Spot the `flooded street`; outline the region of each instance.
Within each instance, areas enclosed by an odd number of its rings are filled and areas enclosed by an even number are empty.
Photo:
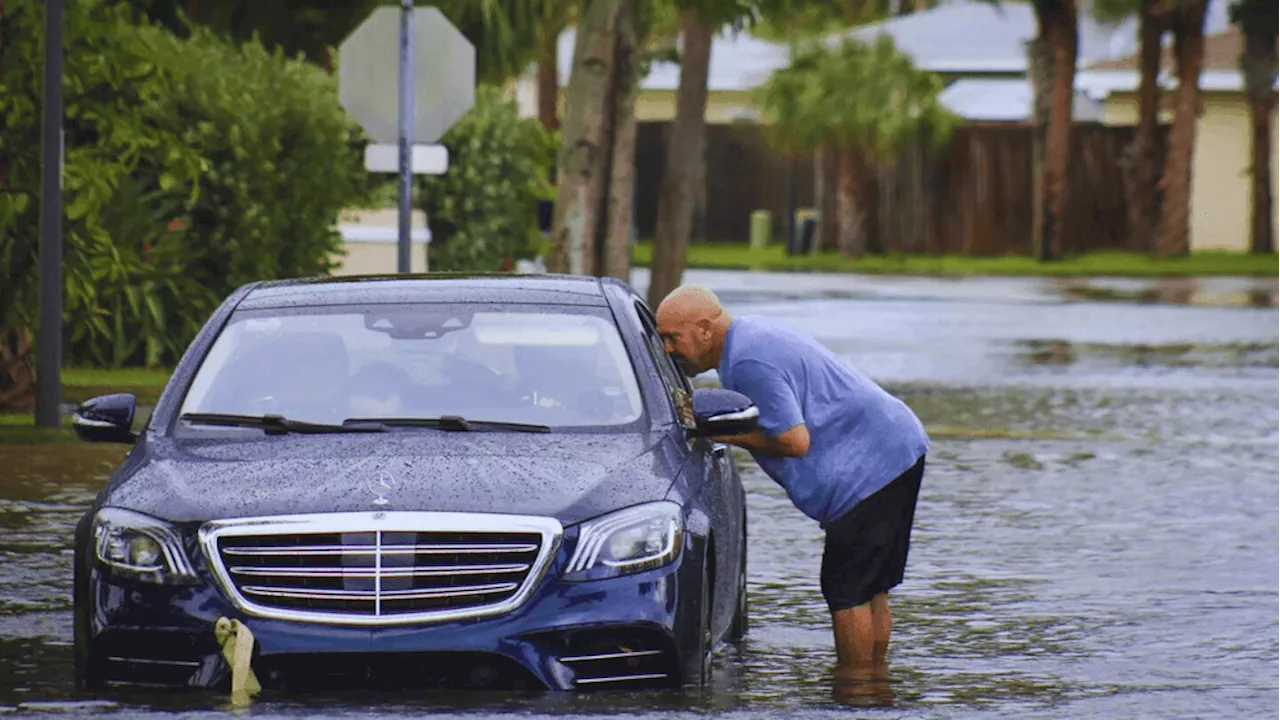
[[[655,720],[701,716],[875,718],[1046,717],[1097,718],[1275,718],[1277,711],[1280,428],[1275,281],[1221,281],[1172,297],[1122,285],[1123,300],[1047,280],[941,280],[691,272],[686,279],[719,290],[732,312],[765,314],[808,331],[908,402],[931,429],[934,442],[917,513],[906,582],[893,593],[894,629],[890,680],[850,689],[833,684],[830,620],[817,583],[823,535],[745,455],[738,458],[748,492],[751,629],[745,642],[718,655],[714,686],[706,691],[581,695],[261,696],[248,713],[255,717],[394,718],[436,713],[471,717],[624,715]],[[223,696],[135,692],[77,695],[72,682],[71,582],[73,525],[122,456],[121,446],[0,444],[0,714],[24,717],[191,718],[236,717]]]

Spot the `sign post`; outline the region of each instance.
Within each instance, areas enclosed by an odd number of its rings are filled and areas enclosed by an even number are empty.
[[[413,99],[414,91],[412,80],[413,56],[413,0],[402,0],[400,26],[398,83],[399,99],[399,136],[398,140],[399,160],[399,212],[398,273],[409,273],[411,265],[410,247],[410,237],[412,217],[412,185],[413,177],[411,163]]]
[[[448,169],[448,151],[434,143],[473,105],[475,92],[475,48],[435,7],[414,8],[412,0],[401,0],[399,7],[378,7],[340,46],[339,85],[340,102],[373,139],[365,154],[366,169],[372,172],[395,172],[398,176],[398,272],[409,273],[413,174],[441,174]],[[393,148],[394,165],[388,162],[387,148]]]

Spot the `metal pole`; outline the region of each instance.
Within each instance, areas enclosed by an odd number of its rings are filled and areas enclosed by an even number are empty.
[[[35,418],[36,425],[42,427],[59,427],[61,420],[62,292],[62,196],[63,106],[62,78],[63,70],[63,0],[45,0],[45,44],[43,86],[43,122],[41,144],[42,177],[40,219],[41,232],[39,258],[40,272],[39,303],[39,324]]]
[[[413,98],[413,0],[402,0],[402,10],[400,28],[399,107],[399,214],[398,273],[411,273],[412,182],[413,176],[411,164],[414,96]]]

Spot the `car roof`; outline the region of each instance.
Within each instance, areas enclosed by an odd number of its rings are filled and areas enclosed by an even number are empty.
[[[554,305],[605,306],[607,301],[601,279],[589,276],[547,274],[523,275],[506,273],[492,274],[433,273],[429,274],[368,275],[267,281],[253,285],[237,308],[252,309],[362,304],[439,303],[486,303]]]

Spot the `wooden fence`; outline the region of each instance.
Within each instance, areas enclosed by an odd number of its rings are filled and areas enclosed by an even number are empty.
[[[934,152],[920,146],[904,147],[895,163],[877,169],[874,190],[866,200],[877,203],[870,245],[890,252],[991,255],[1031,253],[1032,217],[1031,128],[1018,123],[960,126],[944,149]],[[784,230],[789,172],[793,173],[796,208],[814,207],[814,158],[787,160],[770,149],[757,126],[745,125],[709,125],[707,139],[707,183],[705,204],[694,236],[714,241],[746,242],[751,210],[766,209],[773,213],[775,235]],[[1127,226],[1120,158],[1134,128],[1081,124],[1074,127],[1068,208],[1064,222],[1063,250],[1068,253],[1125,248]],[[640,237],[652,237],[656,223],[657,199],[665,157],[666,123],[641,123],[637,139],[636,225]],[[835,218],[836,165],[834,152],[826,158],[826,219]],[[835,248],[835,222],[827,222],[823,246]]]

